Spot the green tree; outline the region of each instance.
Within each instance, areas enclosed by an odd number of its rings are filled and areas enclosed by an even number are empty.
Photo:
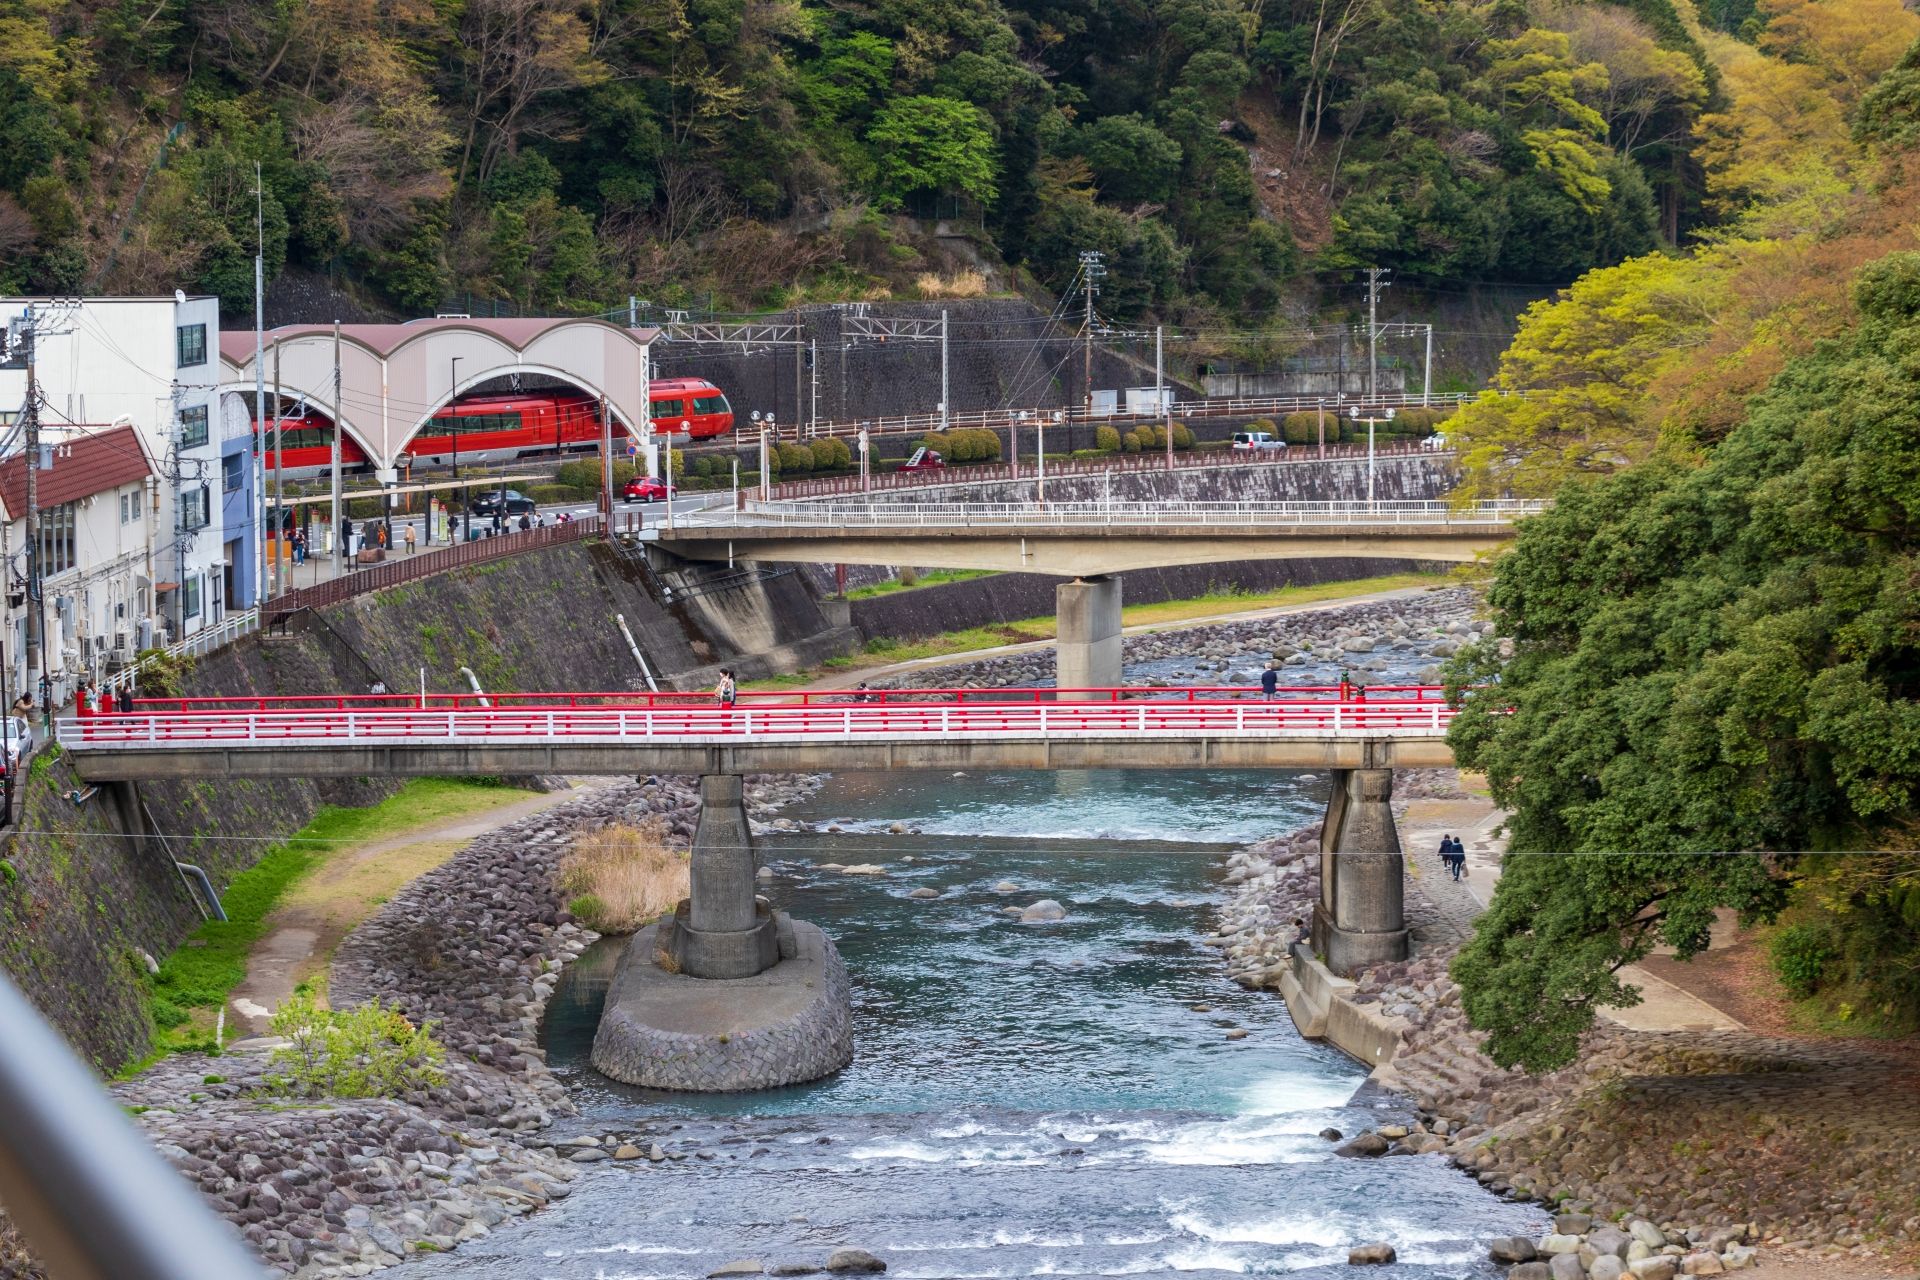
[[[1524,524],[1513,550],[1499,562],[1487,599],[1511,656],[1488,644],[1466,652],[1448,673],[1455,687],[1497,685],[1497,694],[1470,695],[1449,736],[1463,766],[1486,770],[1495,800],[1510,813],[1511,853],[1493,904],[1455,964],[1468,1010],[1497,1061],[1541,1071],[1569,1062],[1596,1006],[1632,1003],[1617,970],[1663,943],[1685,958],[1704,948],[1715,909],[1733,909],[1749,922],[1776,915],[1807,850],[1907,848],[1920,803],[1920,602],[1911,581],[1920,546],[1920,384],[1907,356],[1920,334],[1920,253],[1897,253],[1861,271],[1853,295],[1861,321],[1849,336],[1788,364],[1742,422],[1697,466],[1662,458],[1611,477],[1563,486],[1551,511]],[[1878,854],[1891,870],[1839,886],[1859,932],[1877,939],[1857,968],[1874,997],[1912,1017],[1920,1013],[1920,935],[1911,922],[1920,854]]]
[[[1134,113],[1100,118],[1078,129],[1074,141],[1075,151],[1087,161],[1102,198],[1121,204],[1164,203],[1173,193],[1180,172],[1182,153],[1178,143]]]
[[[928,192],[959,194],[984,203],[992,201],[997,193],[996,168],[990,124],[976,107],[951,99],[914,95],[895,100],[877,115],[865,139],[876,155],[880,197],[896,206],[915,193]]]

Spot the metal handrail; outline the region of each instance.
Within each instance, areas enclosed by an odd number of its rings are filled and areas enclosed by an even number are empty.
[[[870,502],[751,502],[739,510],[712,509],[690,514],[679,521],[682,530],[797,528],[890,528],[910,529],[1084,527],[1117,531],[1128,527],[1292,527],[1313,526],[1372,527],[1382,525],[1503,526],[1546,509],[1545,501],[1499,500],[1457,508],[1443,501],[1317,502],[1195,502],[904,503]]]
[[[0,1201],[40,1261],[60,1280],[262,1280],[264,1269],[248,1255],[238,1237],[208,1208],[193,1185],[170,1167],[96,1082],[93,1072],[40,1016],[4,973],[0,975],[0,1098]]]
[[[161,649],[159,653],[168,657],[198,657],[231,643],[259,629],[261,622],[261,612],[257,607],[230,615],[214,626],[202,629]],[[155,654],[150,652],[138,660],[107,677],[100,684],[104,691],[113,692],[124,686],[134,685],[140,672],[155,660]]]

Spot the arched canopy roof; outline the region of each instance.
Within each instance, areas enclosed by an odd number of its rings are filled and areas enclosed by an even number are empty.
[[[339,326],[340,392],[334,395],[334,326],[294,324],[264,334],[265,382],[285,396],[298,396],[333,420],[361,445],[380,473],[390,475],[407,443],[436,411],[467,389],[511,373],[537,373],[561,379],[607,401],[615,418],[636,435],[643,431],[649,347],[658,330],[626,328],[597,319],[557,318],[549,319],[430,319],[401,324]],[[222,386],[239,391],[254,386],[255,334],[251,330],[221,333]]]

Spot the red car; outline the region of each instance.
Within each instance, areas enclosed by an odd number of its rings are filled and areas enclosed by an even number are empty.
[[[657,501],[665,498],[669,492],[678,492],[675,488],[654,477],[646,476],[636,476],[628,481],[624,489],[624,500],[629,502],[636,501]]]
[[[943,458],[937,451],[924,447],[919,447],[899,469],[903,472],[911,472],[944,469],[945,465]]]

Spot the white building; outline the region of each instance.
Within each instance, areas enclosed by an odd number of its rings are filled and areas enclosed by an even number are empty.
[[[5,593],[0,605],[5,640],[4,701],[9,703],[23,690],[57,708],[69,698],[82,678],[98,678],[130,660],[143,641],[151,644],[155,571],[158,482],[140,433],[129,425],[93,427],[43,451],[43,465],[29,476],[30,457],[21,452],[0,461],[0,557],[4,558]],[[40,577],[38,600],[31,593],[27,572],[28,479],[32,479]],[[47,688],[40,687],[41,669],[28,666],[29,619],[36,611],[40,617]]]
[[[252,513],[251,465],[224,475],[221,444],[226,422],[219,403],[218,300],[177,294],[166,298],[0,299],[0,317],[31,316],[35,378],[42,395],[41,443],[60,445],[101,429],[91,424],[129,425],[139,434],[157,481],[148,613],[161,630],[178,638],[220,621],[230,604],[251,603],[254,569],[241,549],[254,544],[246,528],[225,530],[222,511]],[[13,340],[0,361],[0,411],[14,410],[25,401],[26,343]],[[246,483],[247,502],[228,501],[234,483]],[[4,453],[23,447],[19,432],[10,430]],[[243,406],[239,431],[251,438]]]

